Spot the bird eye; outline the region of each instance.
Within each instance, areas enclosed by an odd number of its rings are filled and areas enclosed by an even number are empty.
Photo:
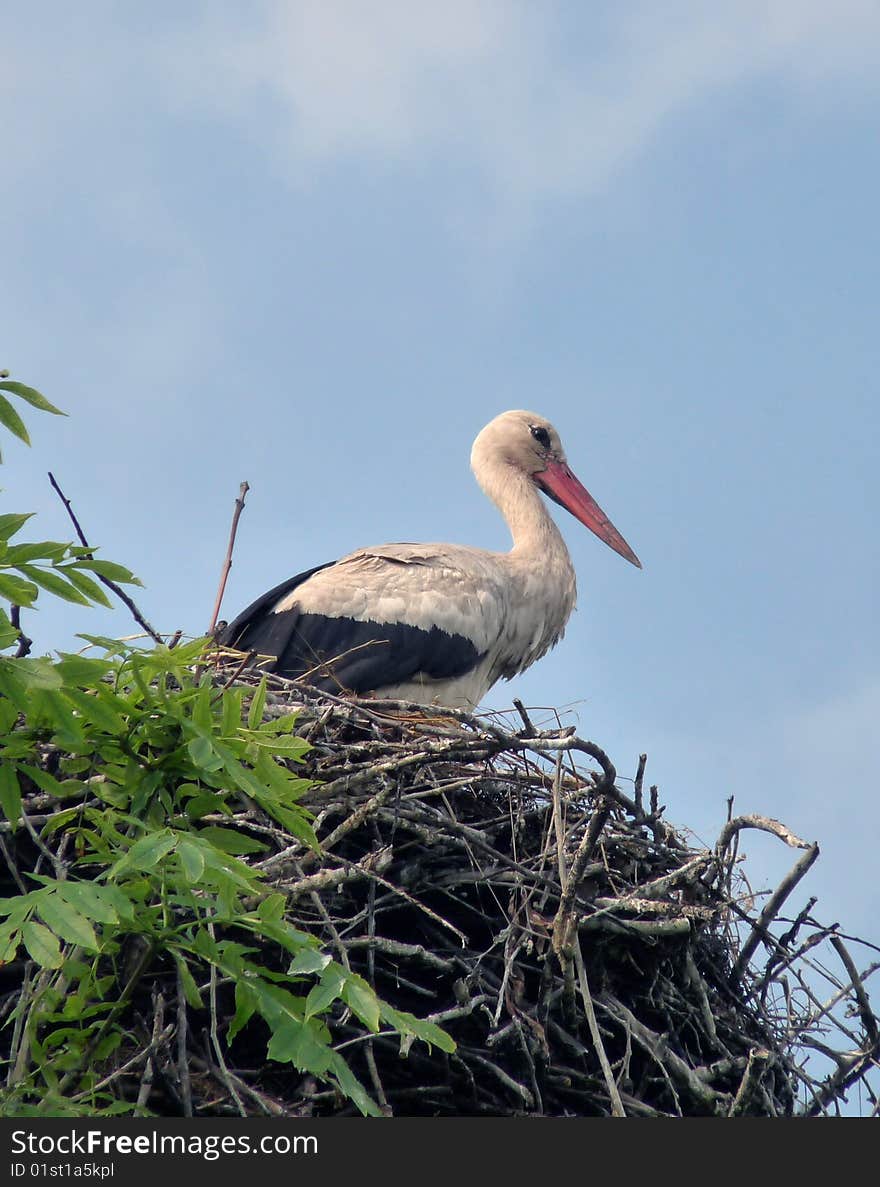
[[[551,443],[548,430],[542,426],[530,426],[530,432],[534,439],[544,448],[549,448]]]

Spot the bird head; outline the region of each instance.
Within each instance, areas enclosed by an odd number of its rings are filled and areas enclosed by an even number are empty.
[[[472,467],[478,475],[487,467],[500,463],[511,466],[525,475],[547,496],[565,509],[626,560],[641,568],[639,559],[570,468],[557,430],[546,418],[526,410],[512,410],[500,414],[483,429],[475,440],[471,456]]]

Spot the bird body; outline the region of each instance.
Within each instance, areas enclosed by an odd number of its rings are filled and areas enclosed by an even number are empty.
[[[306,678],[324,689],[464,707],[474,707],[497,680],[515,676],[544,655],[561,638],[576,600],[575,573],[564,542],[540,495],[540,489],[571,511],[631,562],[639,561],[568,468],[555,429],[535,413],[514,410],[497,417],[476,437],[471,460],[477,480],[507,520],[514,543],[506,554],[451,544],[396,543],[363,549],[289,579],[257,600],[225,629],[220,642],[266,657],[265,666],[285,676]]]

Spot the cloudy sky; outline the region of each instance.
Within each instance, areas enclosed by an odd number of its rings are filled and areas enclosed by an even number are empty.
[[[872,0],[739,0],[735,5],[489,0],[290,0],[286,3],[35,3],[6,7],[2,20],[0,363],[69,412],[69,420],[30,417],[34,447],[5,446],[3,484],[9,510],[39,509],[39,537],[66,538],[70,527],[44,476],[52,468],[104,556],[130,565],[145,582],[140,604],[160,629],[199,633],[208,624],[238,483],[252,484],[224,612],[227,617],[283,577],[366,544],[420,538],[505,548],[507,531],[467,471],[471,438],[504,408],[532,408],[556,422],[574,468],[644,561],[639,573],[559,511],[579,575],[580,605],[559,648],[514,684],[495,687],[486,704],[556,706],[631,777],[642,749],[672,820],[713,841],[733,794],[737,811],[773,814],[824,850],[801,895],[818,894],[820,915],[879,941],[876,845],[880,825],[877,518],[880,9]],[[72,646],[76,631],[128,634],[127,616],[48,605],[25,622],[40,651]],[[773,884],[796,855],[755,834],[744,842],[756,890]]]

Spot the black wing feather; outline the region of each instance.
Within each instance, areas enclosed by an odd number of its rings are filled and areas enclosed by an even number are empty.
[[[429,681],[458,678],[474,668],[483,656],[466,637],[451,634],[435,626],[425,629],[402,623],[385,623],[304,612],[295,607],[275,613],[272,607],[315,573],[336,563],[329,562],[288,579],[257,599],[223,630],[219,638],[220,644],[274,658],[260,667],[291,679],[308,675],[309,682],[325,690],[361,693],[420,678]]]

